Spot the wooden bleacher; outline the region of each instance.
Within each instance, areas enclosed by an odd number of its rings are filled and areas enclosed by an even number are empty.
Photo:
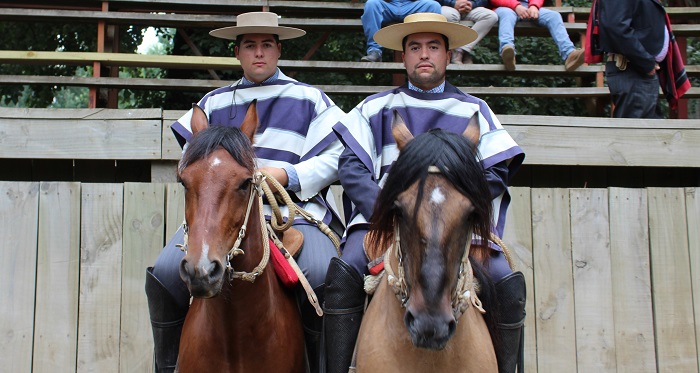
[[[288,1],[252,0],[223,3],[217,1],[167,0],[162,1],[120,0],[77,5],[69,1],[46,2],[40,1],[0,3],[0,20],[19,22],[49,22],[58,19],[62,21],[121,26],[132,25],[164,27],[210,29],[234,24],[235,14],[253,10],[271,10],[281,15],[280,24],[313,31],[361,33],[362,3],[353,1]],[[466,66],[448,66],[448,75],[465,73],[483,76],[559,76],[581,79],[578,87],[462,87],[468,92],[478,96],[600,98],[605,100],[608,95],[603,83],[603,65],[585,66],[567,73],[562,65],[535,65],[519,64],[516,72],[508,72],[499,64],[477,64]],[[0,54],[0,63],[53,65],[58,64],[110,67],[130,66],[187,69],[238,70],[236,58],[189,56],[151,56],[126,53],[16,51],[2,50]],[[185,90],[193,92],[205,92],[226,83],[217,80],[169,79],[123,79],[105,76],[87,77],[65,77],[0,75],[0,84],[30,84],[68,86],[86,86],[92,89],[109,88],[121,88],[163,90]],[[324,72],[363,73],[369,68],[375,73],[402,74],[404,70],[400,63],[383,62],[370,64],[355,61],[281,60],[279,66],[287,72],[305,71]],[[700,16],[700,7],[669,8],[669,13],[674,22],[674,33],[680,38],[700,35],[700,24],[684,23]],[[558,6],[549,8],[560,12],[570,33],[581,35],[585,32],[588,8]],[[322,87],[327,93],[337,95],[365,95],[381,91],[388,87],[341,85],[328,85]],[[547,29],[524,23],[516,27],[517,35],[548,36]],[[686,70],[690,76],[700,76],[700,66],[689,65]],[[696,98],[700,96],[700,90],[694,86],[684,98]]]

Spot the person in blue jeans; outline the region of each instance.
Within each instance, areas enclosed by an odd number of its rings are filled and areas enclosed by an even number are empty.
[[[515,70],[516,65],[514,28],[517,22],[528,21],[547,28],[556,44],[567,71],[573,71],[584,63],[584,51],[574,46],[564,26],[561,15],[557,12],[542,8],[544,0],[531,0],[527,1],[511,0],[490,0],[499,18],[499,49],[505,68],[510,71]]]
[[[468,0],[367,0],[364,6],[364,11],[361,19],[365,36],[367,40],[367,55],[361,58],[361,61],[368,62],[380,62],[382,59],[382,48],[374,39],[374,35],[384,24],[398,22],[402,22],[406,16],[416,13],[435,13],[440,14],[442,5],[452,7],[459,10],[466,10]]]

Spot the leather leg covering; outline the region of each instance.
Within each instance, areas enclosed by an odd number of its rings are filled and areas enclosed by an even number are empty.
[[[525,317],[526,289],[524,275],[520,272],[515,272],[498,281],[495,285],[497,297],[497,304],[499,315],[498,331],[500,340],[496,348],[496,355],[499,369],[499,373],[511,373],[516,372],[516,367],[519,372],[523,372],[524,346],[524,335],[523,328]]]
[[[308,373],[319,373],[320,353],[321,349],[320,347],[323,321],[323,318],[318,316],[315,309],[308,300],[305,292],[301,291],[300,307],[303,326],[308,367]],[[320,304],[324,303],[324,293],[325,283],[313,289]]]
[[[325,282],[326,286],[325,291],[323,334],[326,362],[325,367],[327,373],[347,373],[350,365],[363,314],[365,296],[363,279],[356,271],[341,259],[335,257],[331,259]]]
[[[155,370],[156,373],[166,373],[174,372],[177,361],[181,331],[188,309],[180,307],[167,289],[152,273],[152,267],[149,267],[146,272],[146,280],[145,289],[148,301],[149,311],[153,334]]]

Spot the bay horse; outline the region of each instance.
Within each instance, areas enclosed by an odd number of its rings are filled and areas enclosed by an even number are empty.
[[[482,314],[493,309],[494,288],[483,265],[489,255],[487,246],[470,245],[473,235],[490,238],[491,216],[491,197],[476,147],[480,136],[475,117],[462,135],[434,129],[414,138],[401,118],[395,111],[392,132],[400,152],[378,197],[366,242],[369,258],[374,259],[384,255],[384,273],[370,302],[359,331],[356,354],[356,372],[497,372],[498,368],[491,335],[495,330],[496,320],[493,312]]]
[[[270,253],[265,221],[258,195],[263,181],[260,173],[255,171],[255,155],[252,144],[258,125],[257,111],[253,102],[249,108],[241,127],[210,126],[203,110],[194,104],[191,124],[193,135],[178,166],[178,177],[185,189],[185,239],[183,247],[186,254],[180,265],[180,276],[186,284],[193,298],[182,329],[177,368],[179,372],[285,372],[296,373],[304,371],[304,340],[301,319],[292,290],[284,287],[268,263]]]

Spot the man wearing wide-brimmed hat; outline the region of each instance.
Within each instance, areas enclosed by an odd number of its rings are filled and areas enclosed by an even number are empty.
[[[369,273],[368,260],[363,249],[363,241],[368,228],[368,219],[373,213],[375,199],[398,153],[391,131],[393,110],[397,110],[414,136],[436,128],[462,134],[473,116],[478,120],[481,139],[479,149],[493,199],[494,210],[493,231],[502,236],[509,199],[507,184],[524,159],[524,153],[503,127],[485,102],[461,91],[445,80],[446,71],[451,55],[450,50],[476,40],[476,32],[461,24],[448,22],[441,14],[419,13],[406,17],[403,23],[382,28],[374,36],[375,40],[384,47],[401,51],[408,78],[407,84],[397,88],[370,96],[353,109],[333,128],[345,146],[339,162],[339,176],[345,192],[356,206],[347,227],[342,259],[332,258],[326,277],[324,340],[333,342],[326,349],[335,348],[334,353],[328,355],[329,372],[347,371],[358,330],[364,298],[362,276]],[[525,300],[525,284],[522,272],[512,272],[500,248],[493,244],[488,270],[503,300],[498,306],[500,317],[500,342],[497,354],[500,372],[514,372],[517,359],[522,353],[521,339]],[[356,310],[354,315],[345,314],[338,318],[339,310]]]
[[[337,161],[343,147],[332,132],[332,127],[345,113],[332,102],[321,90],[299,82],[283,74],[277,66],[282,47],[280,41],[304,36],[306,32],[300,29],[278,26],[278,15],[268,12],[252,12],[238,15],[236,26],[217,29],[210,32],[212,36],[236,41],[234,51],[243,71],[243,77],[232,84],[209,92],[196,104],[206,112],[210,124],[240,127],[248,107],[255,100],[260,121],[255,146],[257,166],[273,176],[284,186],[296,203],[320,221],[335,227],[335,214],[321,194],[330,185],[337,180]],[[183,242],[182,227],[165,247],[152,267],[147,270],[146,289],[154,335],[156,372],[172,372],[177,360],[180,331],[189,306],[189,292],[179,274],[179,264],[184,255],[176,245]],[[323,284],[330,259],[338,255],[332,241],[314,225],[309,225],[303,219],[295,221],[294,227],[305,235],[297,262],[321,301]],[[313,350],[320,336],[321,320],[307,300],[301,303],[308,348]],[[186,146],[192,135],[190,123],[194,111],[190,110],[171,126],[180,146]],[[270,206],[265,204],[265,214],[270,217]],[[289,216],[285,206],[281,206],[283,215]],[[312,362],[319,360],[310,356]]]

